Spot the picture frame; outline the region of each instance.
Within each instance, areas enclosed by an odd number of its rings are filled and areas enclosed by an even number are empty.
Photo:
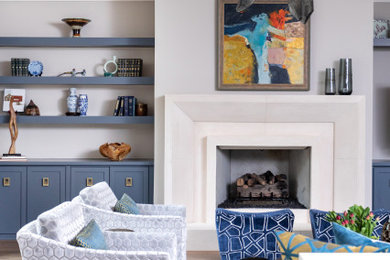
[[[3,112],[9,112],[10,108],[10,101],[12,96],[17,97],[18,101],[14,102],[13,105],[15,112],[24,112],[25,105],[26,91],[25,89],[4,89],[3,100]]]
[[[219,0],[218,7],[218,81],[217,90],[267,90],[290,91],[295,90],[308,91],[310,87],[310,22],[304,24],[295,19],[289,12],[288,5],[288,0],[257,0],[246,10],[240,13],[236,11],[238,0]]]

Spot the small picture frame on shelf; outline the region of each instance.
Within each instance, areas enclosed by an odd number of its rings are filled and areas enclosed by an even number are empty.
[[[25,103],[25,99],[26,93],[25,89],[6,89],[4,90],[3,101],[3,112],[8,112],[9,110],[9,104],[12,96],[18,96],[21,101],[15,102],[14,101],[13,106],[16,112],[24,112]]]
[[[388,27],[389,21],[387,20],[381,19],[378,19],[374,20],[374,38],[377,39],[383,39],[388,38]]]

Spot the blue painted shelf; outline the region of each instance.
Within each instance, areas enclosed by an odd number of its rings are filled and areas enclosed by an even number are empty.
[[[374,48],[383,48],[390,47],[390,39],[374,39]]]
[[[155,42],[155,38],[116,38],[82,37],[78,38],[66,37],[0,37],[0,47],[154,47]]]
[[[105,116],[29,116],[17,115],[17,123],[22,124],[27,124],[32,125],[36,124],[39,125],[43,124],[58,125],[66,124],[81,125],[93,124],[110,125],[120,125],[143,124],[154,124],[154,116],[125,117]],[[8,124],[9,120],[9,116],[5,115],[0,116],[0,124]]]
[[[22,77],[2,76],[0,79],[0,84],[25,85],[87,85],[154,85],[154,77]]]

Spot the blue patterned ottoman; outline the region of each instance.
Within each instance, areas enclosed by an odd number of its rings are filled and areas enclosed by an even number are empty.
[[[311,229],[312,227],[313,238],[323,242],[330,243],[335,243],[335,239],[331,223],[326,220],[326,214],[329,212],[318,210],[312,209],[310,211]],[[373,235],[379,237],[381,236],[383,225],[389,220],[390,216],[390,211],[384,210],[385,209],[381,209],[373,211],[375,218],[379,217],[379,221],[377,227],[373,230]]]
[[[271,260],[275,260],[281,257],[277,243],[276,236],[273,231],[280,230],[292,232],[294,220],[294,215],[291,210],[286,209],[267,213],[246,213],[238,212],[222,209],[216,209],[216,224],[221,260],[238,260],[250,257],[262,257]]]

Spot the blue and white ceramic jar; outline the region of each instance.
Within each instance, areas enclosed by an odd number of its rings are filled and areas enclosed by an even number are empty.
[[[70,94],[67,99],[67,104],[68,112],[71,113],[76,113],[77,107],[77,102],[78,98],[76,92],[77,89],[75,88],[70,88]]]
[[[87,115],[88,105],[88,98],[87,94],[80,94],[78,100],[78,106],[77,110],[80,114],[80,116],[85,116]]]

